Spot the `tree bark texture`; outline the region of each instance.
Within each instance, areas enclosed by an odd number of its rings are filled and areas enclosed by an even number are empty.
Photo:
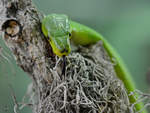
[[[30,96],[33,94],[30,101],[34,113],[96,113],[100,112],[109,113],[122,113],[129,112],[129,100],[123,85],[121,81],[117,78],[113,67],[115,64],[111,62],[109,57],[103,46],[102,41],[96,44],[89,47],[77,47],[70,55],[66,57],[66,74],[62,75],[63,62],[62,58],[58,58],[57,56],[53,54],[51,47],[41,31],[41,22],[42,16],[33,5],[31,0],[0,0],[0,19],[1,33],[6,44],[12,52],[18,65],[29,75],[32,80],[32,90]]]

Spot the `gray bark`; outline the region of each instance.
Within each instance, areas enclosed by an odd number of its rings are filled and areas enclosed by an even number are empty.
[[[32,84],[29,101],[31,106],[34,113],[87,113],[91,111],[92,113],[101,112],[111,112],[118,113],[129,112],[129,100],[123,85],[121,81],[117,78],[113,68],[114,64],[112,63],[103,46],[102,42],[100,42],[87,48],[78,46],[77,51],[73,51],[70,55],[66,57],[67,61],[66,71],[66,75],[61,75],[62,67],[63,67],[62,60],[53,54],[51,47],[47,40],[45,38],[41,31],[41,23],[42,14],[40,14],[32,4],[31,0],[0,0],[0,19],[1,33],[5,42],[12,52],[15,58],[18,65],[29,75],[32,80]],[[12,25],[9,25],[11,21],[16,23]]]

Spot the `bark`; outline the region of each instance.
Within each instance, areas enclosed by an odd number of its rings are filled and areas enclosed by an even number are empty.
[[[116,65],[112,63],[103,46],[102,42],[100,42],[87,48],[88,47],[82,47],[80,46],[73,51],[70,55],[66,57],[67,61],[66,68],[66,72],[65,76],[61,74],[63,66],[63,62],[62,58],[59,58],[53,54],[51,47],[41,31],[41,22],[42,16],[33,5],[31,0],[0,0],[0,19],[1,33],[5,42],[12,52],[15,58],[18,65],[26,72],[27,72],[33,83],[32,83],[29,102],[32,107],[33,113],[87,113],[91,111],[92,113],[101,112],[122,112],[129,112],[129,100],[123,85],[121,81],[117,78],[113,66]]]

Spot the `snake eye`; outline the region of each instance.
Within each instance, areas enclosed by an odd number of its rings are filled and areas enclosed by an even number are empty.
[[[69,33],[69,37],[73,36],[71,35],[73,34]]]

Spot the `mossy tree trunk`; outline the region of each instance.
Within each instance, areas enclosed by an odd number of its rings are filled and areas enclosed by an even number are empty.
[[[2,29],[1,33],[5,42],[12,52],[15,58],[18,65],[26,72],[27,72],[33,83],[32,84],[31,98],[29,102],[32,107],[34,113],[87,113],[91,111],[91,113],[104,112],[119,113],[130,112],[130,105],[126,91],[121,81],[117,78],[113,66],[116,65],[112,63],[101,42],[98,43],[89,47],[79,47],[74,50],[70,55],[66,57],[67,61],[66,68],[66,75],[61,75],[63,66],[63,62],[62,58],[59,58],[53,54],[51,47],[47,40],[45,38],[41,31],[41,23],[42,14],[39,13],[33,5],[31,0],[0,0],[0,25]]]

